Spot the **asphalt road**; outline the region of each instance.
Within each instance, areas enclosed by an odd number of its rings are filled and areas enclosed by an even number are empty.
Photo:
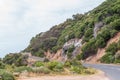
[[[120,80],[120,66],[116,65],[112,65],[102,64],[88,64],[84,63],[83,65],[86,67],[90,67],[98,69],[103,71],[104,73],[105,71],[106,76],[111,80]]]

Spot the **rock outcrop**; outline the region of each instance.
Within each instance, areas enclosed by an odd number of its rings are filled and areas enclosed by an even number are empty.
[[[102,22],[97,22],[99,23],[95,23],[94,28],[94,33],[93,35],[96,39],[98,31],[104,26],[104,23]]]

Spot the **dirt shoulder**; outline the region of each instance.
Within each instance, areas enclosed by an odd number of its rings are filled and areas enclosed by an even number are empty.
[[[51,76],[47,76],[49,75],[45,76],[31,77],[21,77],[17,80],[109,80],[105,74],[101,71],[99,71],[99,73],[92,75],[64,75],[66,76],[62,75]]]

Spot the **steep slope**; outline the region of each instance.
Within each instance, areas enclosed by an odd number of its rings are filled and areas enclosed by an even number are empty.
[[[76,58],[76,56],[80,59],[86,59],[91,56],[93,56],[91,57],[98,55],[96,56],[102,57],[105,53],[103,52],[106,52],[106,48],[105,47],[112,42],[117,42],[111,39],[116,35],[116,33],[120,32],[120,0],[106,0],[106,1],[102,3],[102,4],[91,11],[88,12],[84,14],[79,14],[73,15],[73,19],[68,19],[64,22],[51,28],[49,31],[42,33],[38,34],[35,38],[34,36],[30,42],[30,45],[22,52],[31,52],[33,56],[34,55],[36,56],[49,58],[51,60],[55,59],[62,60],[63,57],[65,59],[67,55],[68,60],[69,59]],[[65,46],[68,42],[70,44],[66,46]],[[98,59],[94,59],[96,62],[99,58]],[[80,46],[76,46],[77,43]],[[120,48],[116,49],[119,50]],[[79,41],[80,39],[80,43]]]
[[[88,62],[96,63],[96,62],[100,61],[100,59],[107,53],[105,52],[106,50],[109,46],[111,44],[115,42],[115,43],[119,43],[118,42],[120,39],[120,32],[118,33],[112,38],[108,41],[106,47],[104,48],[99,48],[97,52],[98,53],[93,56],[88,57],[86,60]]]
[[[62,31],[66,26],[67,28],[67,25],[71,25],[72,21],[73,20],[69,20],[65,21],[65,22],[60,24],[53,27],[48,31],[47,32],[43,32],[39,34],[35,37],[32,38],[30,42],[30,45],[23,51],[28,52],[34,53],[33,54],[33,55],[42,57],[45,55],[43,53],[47,51],[48,49],[51,50],[52,50],[53,47],[57,44],[58,38],[60,35]]]

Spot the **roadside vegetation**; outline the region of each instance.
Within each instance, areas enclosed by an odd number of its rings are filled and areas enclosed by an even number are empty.
[[[67,60],[67,61],[63,63],[63,62],[52,61],[50,62],[38,62],[34,63],[31,67],[26,66],[22,66],[16,67],[18,66],[12,66],[12,68],[9,64],[10,67],[9,68],[7,64],[2,64],[0,65],[5,67],[1,69],[0,70],[0,80],[14,80],[18,78],[16,77],[19,77],[22,73],[26,73],[28,77],[29,76],[32,76],[29,74],[34,74],[38,76],[39,75],[58,75],[56,74],[61,75],[86,75],[95,74],[96,72],[96,70],[83,67],[81,63],[79,62],[81,61],[73,60]]]

